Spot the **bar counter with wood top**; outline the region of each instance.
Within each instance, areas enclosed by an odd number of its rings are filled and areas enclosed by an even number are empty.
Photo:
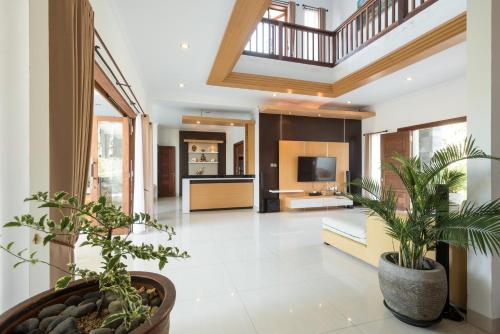
[[[182,205],[183,213],[189,213],[193,211],[227,209],[232,209],[253,208],[254,204],[254,175],[221,175],[209,176],[205,175],[203,176],[191,176],[183,178],[182,183]]]

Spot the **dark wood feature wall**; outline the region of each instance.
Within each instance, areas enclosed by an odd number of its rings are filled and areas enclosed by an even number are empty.
[[[352,181],[353,180],[362,176],[362,129],[360,120],[350,120],[281,115],[265,114],[259,114],[259,147],[260,159],[259,163],[260,169],[259,179],[260,201],[260,209],[262,212],[265,199],[270,198],[279,198],[279,194],[273,194],[269,193],[269,189],[279,189],[279,140],[313,141],[336,142],[344,142],[344,127],[345,129],[345,141],[349,143],[349,163]]]
[[[179,191],[182,196],[182,178],[188,176],[188,143],[184,142],[185,139],[208,140],[217,140],[224,142],[218,145],[218,157],[219,161],[218,168],[218,175],[226,175],[226,132],[210,132],[188,131],[180,131],[179,134],[179,172],[180,176],[179,183],[180,184]]]

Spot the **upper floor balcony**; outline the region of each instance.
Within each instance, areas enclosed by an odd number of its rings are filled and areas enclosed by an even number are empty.
[[[333,31],[324,30],[288,22],[285,14],[277,15],[271,18],[263,18],[252,35],[243,52],[244,55],[276,59],[318,66],[333,67],[405,22],[417,14],[438,1],[439,0],[369,0],[350,16]]]

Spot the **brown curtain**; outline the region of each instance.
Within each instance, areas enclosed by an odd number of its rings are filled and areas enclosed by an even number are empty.
[[[319,61],[321,61],[325,62],[326,60],[326,51],[325,47],[326,43],[325,39],[325,35],[319,35]],[[326,31],[326,14],[327,10],[324,8],[318,8],[318,15],[319,29],[324,31],[325,29]]]
[[[49,98],[50,114],[49,118],[50,138],[50,192],[64,191],[77,196],[82,203],[85,198],[90,157],[90,150],[92,126],[94,80],[93,66],[94,62],[94,13],[88,0],[49,0]],[[77,237],[59,237],[50,244],[50,263],[65,269],[69,263],[74,262],[74,247]],[[62,274],[60,271],[51,267],[50,279],[52,286]],[[60,216],[56,210],[52,210],[50,214],[51,218],[57,220]]]
[[[295,29],[290,29],[289,32],[290,36],[287,36],[288,40],[289,53],[288,51],[289,56],[294,57],[296,56],[295,52],[296,46],[296,35],[297,33]],[[290,1],[288,7],[288,11],[287,22],[294,24],[296,23],[296,8],[297,6],[295,1]]]
[[[148,115],[144,115],[142,123],[143,149],[144,173],[144,187],[145,209],[145,213],[153,214],[154,199],[153,178],[153,165],[152,158],[153,160],[152,143],[152,125]]]

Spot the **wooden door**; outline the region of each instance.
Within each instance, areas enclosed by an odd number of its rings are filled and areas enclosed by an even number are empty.
[[[176,165],[175,146],[158,146],[158,197],[172,197],[176,196]]]
[[[400,131],[402,132],[390,133],[381,135],[381,160],[383,164],[386,161],[392,161],[393,163],[392,157],[396,152],[408,157],[410,157],[412,153],[411,131]],[[382,168],[382,182],[385,187],[392,187],[398,196],[398,209],[404,210],[410,206],[410,199],[406,191],[403,183],[395,173],[384,168]]]
[[[233,174],[236,175],[240,175],[244,174],[244,141],[240,141],[240,142],[234,144],[233,151]]]
[[[90,186],[90,200],[97,201],[100,196],[104,196],[114,204],[121,207],[125,213],[130,213],[131,209],[130,205],[131,183],[130,175],[131,161],[129,156],[130,150],[129,119],[125,117],[95,116],[93,119],[93,126],[91,147]]]

